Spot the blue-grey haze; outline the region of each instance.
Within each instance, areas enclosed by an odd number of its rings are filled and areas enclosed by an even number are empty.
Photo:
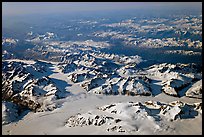
[[[2,7],[3,16],[8,15],[13,15],[34,14],[42,14],[63,13],[72,13],[82,11],[103,11],[116,10],[137,9],[164,9],[164,10],[168,9],[172,10],[177,9],[175,10],[181,9],[179,10],[193,9],[202,11],[202,2],[3,2]]]

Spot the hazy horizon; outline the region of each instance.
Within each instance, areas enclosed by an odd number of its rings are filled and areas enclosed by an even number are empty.
[[[177,9],[184,10],[188,9],[197,10],[201,10],[202,12],[202,2],[2,2],[2,14],[3,16],[14,15],[21,15],[38,14],[42,14],[63,13],[71,13],[75,12],[92,11],[107,11],[137,9],[164,9],[162,10],[170,9],[172,10]]]

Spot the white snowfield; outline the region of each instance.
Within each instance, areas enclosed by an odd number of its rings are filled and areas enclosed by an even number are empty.
[[[48,135],[59,134],[63,135],[72,134],[131,134],[139,135],[150,134],[202,134],[202,73],[199,72],[194,65],[176,64],[165,64],[154,65],[144,69],[139,68],[139,63],[143,61],[139,56],[119,56],[112,54],[92,53],[90,54],[79,54],[67,55],[64,62],[33,61],[15,60],[3,60],[2,75],[2,93],[4,101],[2,101],[2,134],[6,134],[13,135],[17,134],[26,135],[28,134],[33,135]],[[129,69],[133,73],[126,73],[124,69]]]
[[[203,114],[199,111],[201,108],[201,104],[196,104],[191,105],[183,103],[184,102],[175,101],[168,104],[163,103],[155,101],[147,101],[143,103],[137,102],[131,102],[115,103],[96,108],[99,110],[93,110],[83,114],[78,113],[77,115],[69,117],[69,118],[66,122],[65,126],[70,127],[68,128],[80,126],[82,127],[85,126],[91,126],[93,125],[98,127],[103,125],[104,131],[110,132],[114,131],[115,132],[120,132],[135,133],[144,132],[144,130],[148,128],[148,132],[151,133],[166,131],[169,127],[173,132],[175,127],[171,125],[168,121],[173,121],[177,119],[181,119],[191,117],[193,117],[200,114],[197,113]],[[143,124],[147,122],[149,124]]]

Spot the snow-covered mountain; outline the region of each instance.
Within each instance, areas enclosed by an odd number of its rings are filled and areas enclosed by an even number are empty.
[[[49,63],[42,62],[38,61],[33,61],[29,63],[24,62],[8,61],[3,61],[2,64],[2,99],[7,101],[11,101],[21,107],[25,107],[31,110],[36,111],[43,111],[49,109],[48,102],[51,101],[61,98],[63,98],[69,95],[69,92],[59,90],[59,89],[53,81],[49,78],[47,74],[49,73],[48,67]],[[48,104],[46,104],[47,101]]]
[[[188,134],[202,134],[202,17],[201,8],[193,8],[196,4],[189,8],[185,8],[186,4],[179,4],[174,7],[162,8],[157,7],[152,9],[151,4],[145,8],[145,4],[141,4],[141,8],[138,10],[133,8],[126,10],[129,3],[117,3],[119,7],[125,7],[124,10],[105,10],[101,12],[85,11],[77,11],[76,9],[68,14],[59,13],[51,12],[46,10],[46,14],[27,14],[20,16],[15,15],[11,16],[4,15],[2,20],[2,133],[11,135],[20,134],[41,134],[45,135],[58,134],[98,134],[139,135],[147,134],[151,135]],[[26,7],[31,10],[28,3]],[[65,3],[62,3],[63,6],[67,7]],[[129,4],[134,7],[134,3]],[[197,3],[198,7],[202,3]]]
[[[59,107],[59,105],[63,103],[53,103],[58,100],[73,96],[71,88],[70,91],[66,89],[69,85],[69,83],[74,87],[80,87],[85,94],[100,95],[134,96],[156,96],[155,92],[163,92],[168,95],[178,97],[182,97],[184,96],[189,97],[202,98],[202,88],[201,84],[202,78],[202,73],[199,65],[193,64],[169,64],[165,63],[161,64],[156,64],[146,68],[140,67],[140,63],[146,63],[140,56],[128,56],[111,54],[107,54],[99,52],[77,52],[72,54],[68,54],[64,57],[62,62],[54,62],[35,60],[21,60],[13,59],[3,60],[2,65],[2,98],[6,108],[7,104],[13,108],[12,112],[17,118],[21,114],[16,112],[23,111],[22,108],[36,112],[43,111],[51,111]],[[4,123],[12,122],[13,118],[5,118],[10,117],[8,113],[4,113],[5,117]],[[160,89],[155,89],[155,81],[159,82]],[[62,79],[61,83],[58,79]]]
[[[169,129],[167,128],[175,128],[167,121],[174,121],[178,119],[185,119],[190,117],[194,117],[198,115],[202,115],[201,107],[202,103],[188,104],[180,101],[176,101],[168,103],[166,103],[155,101],[147,101],[143,103],[141,102],[130,102],[116,103],[110,104],[97,108],[97,110],[90,110],[86,113],[74,115],[68,118],[65,124],[66,127],[69,128],[80,126],[82,127],[86,126],[90,126],[103,127],[104,131],[111,132],[121,132],[132,133],[141,131],[147,127],[149,132],[155,131],[159,132],[164,131]]]

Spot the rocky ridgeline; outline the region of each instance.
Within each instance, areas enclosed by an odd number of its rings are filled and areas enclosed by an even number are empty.
[[[139,102],[116,103],[111,104],[100,107],[98,107],[97,111],[93,110],[83,114],[79,113],[68,118],[65,125],[66,127],[71,128],[77,126],[91,126],[91,125],[100,127],[101,126],[105,127],[106,131],[109,132],[113,131],[120,132],[136,132],[140,130],[145,126],[151,130],[167,130],[170,126],[166,121],[173,121],[179,119],[184,119],[193,118],[197,116],[202,114],[202,103],[187,104],[180,101],[175,101],[170,103],[166,103],[154,101],[147,101],[143,103]]]
[[[123,66],[130,67],[130,66],[134,66],[137,64],[138,64],[143,61],[140,56],[127,56],[121,55],[121,56],[113,54],[109,54],[93,52],[89,53],[81,52],[75,53],[70,53],[65,56],[61,59],[63,63],[61,65],[62,72],[66,72],[67,73],[75,70],[81,68],[85,68],[94,69],[99,71],[108,73],[109,72],[115,71]],[[73,68],[73,70],[69,70],[72,68]],[[138,67],[137,69],[139,69]],[[68,72],[67,70],[68,68]]]
[[[176,54],[189,55],[201,55],[202,52],[197,52],[190,50],[191,51],[181,50],[171,50],[163,52],[166,54]]]
[[[85,85],[82,85],[89,91],[87,92],[98,94],[115,95],[129,95],[133,96],[138,95],[143,95],[147,96],[151,95],[151,91],[148,80],[146,77],[130,77],[126,78],[121,77],[117,78],[114,78],[106,80],[106,81],[100,78],[96,79],[93,79]]]
[[[188,97],[197,98],[202,99],[202,79],[200,80],[195,83],[186,91],[185,95]]]
[[[151,95],[151,90],[149,85],[150,79],[144,76],[140,75],[135,76],[136,72],[141,71],[139,67],[137,67],[136,62],[141,62],[141,58],[138,56],[130,56],[132,57],[124,56],[120,56],[112,54],[113,55],[105,54],[87,54],[83,53],[79,55],[80,54],[74,53],[76,54],[70,54],[65,57],[65,63],[61,64],[60,69],[65,73],[69,73],[68,77],[72,82],[76,83],[80,83],[80,85],[90,93],[111,95],[111,94],[115,95],[119,94],[126,95]]]
[[[94,52],[90,54],[93,55],[93,56],[102,58],[106,59],[111,60],[117,63],[126,65],[129,64],[138,64],[144,60],[139,56],[137,55],[133,56],[129,56],[121,55],[122,56],[114,54],[109,54],[98,52]]]
[[[80,85],[90,93],[98,94],[115,95],[121,94],[122,95],[129,95],[133,96],[138,95],[152,95],[151,90],[151,76],[155,76],[162,79],[162,91],[167,94],[172,96],[181,97],[183,93],[179,92],[185,88],[194,83],[202,78],[201,66],[194,64],[169,64],[165,63],[156,65],[153,65],[148,68],[141,68],[137,63],[143,62],[140,56],[121,56],[112,54],[108,54],[97,52],[89,53],[82,53],[76,53],[67,55],[64,63],[60,66],[63,73],[69,73],[68,77],[72,82],[76,83],[80,83]]]
[[[15,46],[18,42],[19,40],[18,39],[8,38],[3,38],[2,36],[2,46]]]
[[[161,80],[162,78],[162,91],[167,94],[172,96],[179,97],[184,96],[181,94],[184,94],[181,92],[185,92],[185,94],[184,95],[191,97],[202,98],[202,87],[200,82],[197,84],[194,83],[201,80],[202,80],[202,73],[201,66],[196,64],[170,64],[164,63],[162,64],[150,66],[147,70],[148,75],[160,78]],[[188,90],[184,88],[186,88],[191,88]],[[193,89],[196,89],[196,91],[191,90]]]
[[[45,100],[52,100],[65,97],[70,94],[69,93],[64,91],[60,91],[56,86],[54,82],[48,77],[46,76],[44,72],[46,72],[46,65],[43,65],[42,62],[37,62],[34,64],[28,64],[21,62],[17,62],[13,61],[9,62],[3,61],[2,64],[2,95],[2,99],[6,101],[10,101],[22,107],[28,108],[31,110],[36,111],[40,111],[47,110],[44,103]]]
[[[115,63],[111,60],[109,60],[102,58],[96,57],[90,54],[82,53],[72,53],[74,54],[69,54],[64,57],[63,58],[62,60],[63,62],[60,67],[61,71],[65,73],[69,73],[74,71],[78,69],[85,69],[96,70],[100,72],[107,73],[109,73],[116,70],[118,67],[119,69],[119,65]]]
[[[163,64],[158,64],[150,66],[151,67],[147,68],[155,72],[166,73],[177,72],[179,74],[189,74],[193,73],[191,74],[201,73],[202,71],[202,66],[198,64],[191,63],[187,64],[183,64],[179,63],[175,64],[161,63]]]

